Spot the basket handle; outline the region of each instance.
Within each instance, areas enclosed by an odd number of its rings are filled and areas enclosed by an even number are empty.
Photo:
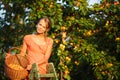
[[[20,66],[24,67],[23,66],[20,60],[16,54],[15,56],[17,59],[20,65]]]
[[[8,50],[8,54],[11,54],[11,50],[12,50],[16,49],[21,51],[21,49],[17,47],[13,47]]]
[[[11,47],[13,48],[9,48],[8,52],[5,54],[5,58],[8,58],[11,54],[11,50],[12,50],[16,49],[22,51],[17,47]]]
[[[16,47],[13,47],[8,50],[8,54],[12,54],[10,53],[11,51],[12,50],[16,49],[21,51],[20,48]],[[22,66],[23,68],[23,65],[21,63],[20,58],[19,60],[18,55],[15,55],[15,56],[17,59],[21,67]]]

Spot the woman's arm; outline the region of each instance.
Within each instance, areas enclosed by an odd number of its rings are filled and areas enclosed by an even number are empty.
[[[25,40],[25,39],[24,37],[23,44],[21,50],[20,55],[25,56],[27,50],[27,46]]]
[[[45,55],[43,60],[38,61],[37,64],[40,65],[44,63],[48,62],[49,59],[52,51],[53,44],[53,40],[51,38],[47,48]]]

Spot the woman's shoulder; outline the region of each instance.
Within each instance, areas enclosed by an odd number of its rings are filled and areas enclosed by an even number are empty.
[[[31,38],[32,34],[27,34],[29,35],[26,35],[25,34],[24,39],[28,39]]]
[[[47,41],[50,43],[53,43],[53,39],[49,37],[47,37]]]

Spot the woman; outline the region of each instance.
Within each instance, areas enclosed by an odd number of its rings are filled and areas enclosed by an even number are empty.
[[[21,51],[21,53],[20,54],[24,56],[24,54],[25,56],[27,51],[27,56],[29,64],[28,63],[27,70],[30,70],[32,66],[33,63],[35,63],[39,66],[38,67],[40,74],[46,74],[46,66],[50,57],[52,49],[53,44],[53,40],[49,37],[46,36],[48,35],[46,35],[49,30],[51,26],[50,26],[51,24],[49,19],[47,18],[41,18],[38,22],[36,26],[36,32],[38,33],[27,35],[25,36],[23,41],[23,45]]]

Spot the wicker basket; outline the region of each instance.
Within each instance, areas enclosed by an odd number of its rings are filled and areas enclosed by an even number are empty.
[[[28,62],[26,57],[16,54],[14,55],[10,53],[12,52],[10,51],[14,49],[20,50],[21,49],[15,47],[10,49],[9,48],[8,54],[10,54],[11,54],[7,59],[6,57],[5,60],[5,72],[7,76],[11,79],[22,79],[26,78],[27,74],[28,76],[28,72],[25,68],[27,67]]]

